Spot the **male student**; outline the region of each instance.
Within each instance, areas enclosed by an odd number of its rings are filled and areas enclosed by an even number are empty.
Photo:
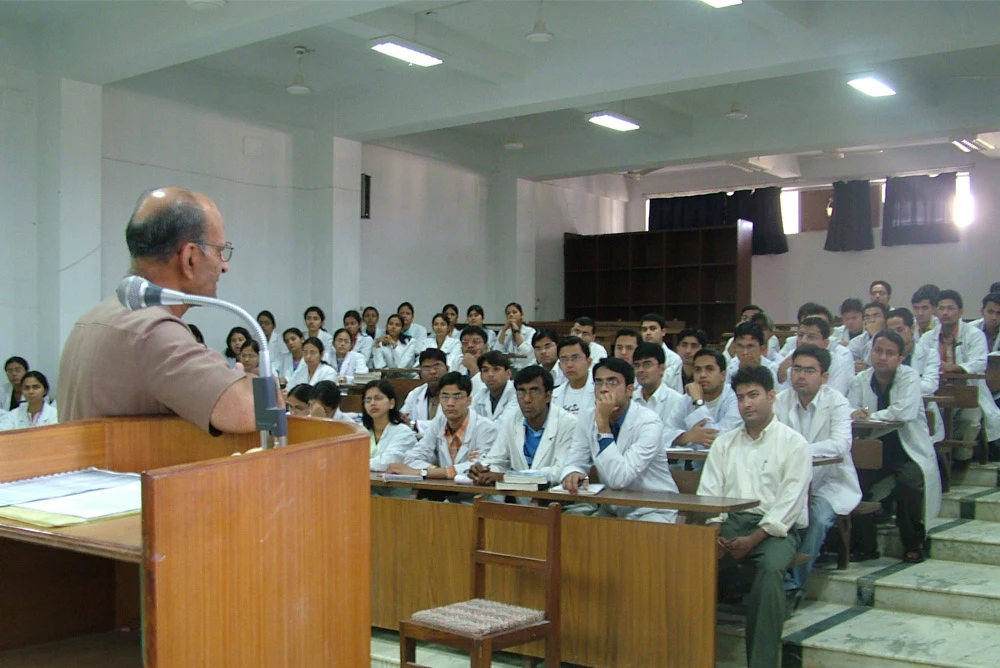
[[[634,391],[634,371],[630,363],[616,357],[603,359],[592,367],[595,398],[594,408],[580,414],[574,438],[561,475],[563,487],[572,494],[588,486],[588,475],[592,466],[596,466],[601,482],[610,489],[644,492],[674,493],[678,491],[671,475],[664,452],[661,421],[653,412],[630,401]],[[677,511],[602,504],[596,515],[657,522],[674,523]]]
[[[831,328],[831,337],[833,334],[833,324],[832,313],[824,306],[815,302],[806,302],[800,306],[797,313],[796,322],[800,324],[808,317],[820,317],[824,318]],[[781,349],[778,361],[784,360],[790,353],[794,351],[798,344],[794,337],[788,337]],[[835,348],[839,346],[839,340],[833,340],[827,349],[833,354]]]
[[[696,328],[684,328],[678,335],[677,352],[682,360],[682,385],[685,387],[694,381],[694,354],[699,350],[707,346],[707,336],[703,329]]]
[[[941,373],[946,374],[985,374],[987,359],[987,340],[983,330],[962,321],[963,299],[957,291],[948,289],[940,292],[938,302],[938,316],[942,325],[938,331],[931,330],[920,338],[920,345],[939,355]],[[973,441],[978,437],[981,419],[986,430],[987,440],[991,442],[1000,438],[1000,412],[984,380],[975,380],[968,383],[978,387],[978,409],[960,409],[955,412],[956,434],[960,440]],[[953,454],[956,461],[968,461],[972,455],[972,448],[955,448]]]
[[[795,568],[786,578],[785,587],[791,594],[796,605],[802,598],[806,581],[825,540],[828,531],[835,523],[838,515],[849,515],[861,500],[861,492],[857,473],[851,455],[852,439],[851,410],[845,395],[829,386],[828,379],[832,357],[826,348],[804,342],[792,354],[791,387],[780,392],[775,399],[774,410],[776,418],[802,435],[808,441],[812,457],[842,457],[841,463],[814,468],[810,487],[809,526],[802,536],[799,551],[810,555],[810,561]]]
[[[880,302],[870,302],[864,306],[863,313],[864,330],[861,334],[851,339],[848,348],[855,359],[855,370],[859,372],[869,367],[869,359],[873,336],[885,328],[886,316],[888,312],[886,305]]]
[[[741,423],[736,397],[726,381],[725,361],[722,353],[705,347],[694,355],[695,382],[685,386],[687,400],[678,405],[677,412],[671,422],[675,424],[683,423],[685,431],[674,438],[672,445],[676,447],[692,447],[696,449],[704,449],[710,447],[718,435],[735,428]],[[701,469],[701,462],[688,462],[689,468]]]
[[[781,359],[779,352],[780,344],[776,335],[774,335],[774,321],[766,312],[762,311],[751,317],[750,322],[759,326],[763,331],[766,343],[762,349],[762,356],[767,359],[776,363]]]
[[[801,321],[795,337],[790,337],[796,344],[795,350],[804,345],[814,345],[828,351],[831,344],[829,322],[820,316],[809,316]],[[831,354],[831,362],[828,366],[828,376],[825,382],[830,387],[846,396],[849,384],[855,373],[852,356],[844,347],[837,345],[846,355],[836,354]],[[777,379],[782,389],[788,389],[791,385],[790,369],[794,363],[794,349],[778,366]]]
[[[388,469],[390,473],[418,474],[427,479],[454,479],[457,475],[467,473],[472,464],[487,452],[496,440],[497,428],[493,422],[470,410],[472,386],[471,379],[457,372],[449,372],[441,378],[439,386],[440,405],[444,418],[430,422],[423,439],[407,452],[403,463],[390,464]]]
[[[764,331],[760,326],[752,322],[738,324],[734,332],[734,344],[736,356],[731,359],[727,366],[727,375],[730,380],[741,367],[752,366],[763,366],[773,375],[777,385],[777,378],[778,364],[764,357],[764,349],[766,342]]]
[[[928,331],[940,328],[940,322],[936,315],[936,311],[940,290],[938,286],[931,284],[925,284],[916,290],[911,298],[911,306],[917,328],[917,339]]]
[[[489,337],[485,329],[477,326],[466,326],[460,334],[461,356],[453,359],[449,367],[449,371],[456,371],[471,378],[474,392],[481,390],[483,382],[479,375],[478,359],[490,350]]]
[[[551,375],[538,365],[521,369],[514,378],[517,400],[515,405],[519,408],[514,417],[500,424],[497,438],[493,446],[482,459],[471,467],[469,475],[477,484],[490,485],[503,479],[504,472],[511,470],[531,470],[545,473],[550,484],[558,484],[577,425],[577,418],[557,406],[551,405],[553,386]]]
[[[650,313],[643,316],[640,322],[640,328],[643,341],[660,345],[664,351],[665,363],[665,371],[663,375],[663,382],[669,388],[679,393],[683,391],[682,374],[683,361],[675,352],[670,349],[664,341],[666,321],[660,314]]]
[[[403,404],[401,413],[419,433],[424,431],[424,424],[437,417],[439,405],[439,381],[448,372],[447,357],[439,348],[429,348],[420,353],[418,360],[418,371],[421,379],[424,383],[409,392]]]
[[[903,364],[912,368],[917,372],[921,380],[920,387],[922,396],[934,395],[939,387],[940,377],[940,356],[920,344],[914,339],[915,321],[912,313],[907,308],[898,308],[889,312],[886,322],[886,330],[897,333],[905,344],[901,355]],[[929,406],[935,417],[935,430],[932,436],[933,444],[943,440],[945,432],[941,414],[936,402]]]
[[[635,330],[628,328],[622,328],[617,331],[613,342],[612,355],[617,358],[622,359],[631,365],[634,352],[641,340],[640,336]]]
[[[1000,292],[987,294],[982,300],[981,317],[969,323],[969,324],[982,330],[986,336],[988,355],[1000,354],[1000,308]]]
[[[707,521],[719,527],[718,548],[720,575],[726,575],[742,561],[753,564],[754,577],[749,596],[746,627],[746,654],[749,668],[778,668],[782,630],[786,612],[786,597],[783,583],[787,567],[798,551],[800,542],[797,530],[808,526],[808,492],[813,468],[808,441],[801,435],[773,416],[774,393],[773,378],[764,367],[748,367],[740,369],[733,379],[732,387],[737,397],[743,426],[718,436],[709,452],[698,486],[698,495],[759,499],[759,505],[746,511],[723,514]]]
[[[563,384],[566,380],[557,363],[558,359],[558,345],[559,337],[555,330],[548,328],[539,328],[533,336],[531,342],[537,364],[541,366],[552,375],[554,384],[558,386]]]
[[[883,467],[877,471],[861,471],[859,476],[864,494],[868,495],[880,480],[891,477],[894,483],[892,493],[896,502],[896,520],[904,550],[904,562],[915,563],[922,561],[926,522],[937,516],[941,500],[940,475],[927,424],[920,387],[920,377],[914,369],[902,364],[903,340],[894,332],[882,331],[873,338],[871,354],[872,367],[860,373],[853,379],[847,398],[853,409],[852,420],[901,421],[904,425],[898,428],[874,430],[872,437],[883,441]],[[862,559],[877,556],[874,519],[859,518],[855,554]]]
[[[863,312],[864,308],[862,302],[856,298],[848,298],[843,301],[840,307],[840,312],[843,324],[834,328],[832,335],[840,344],[847,345],[854,338],[860,335],[864,329]]]
[[[660,419],[664,426],[663,435],[665,447],[670,447],[676,437],[685,431],[683,422],[675,422],[681,403],[689,403],[687,397],[671,389],[662,381],[666,369],[662,347],[654,343],[644,342],[637,348],[633,357],[633,367],[635,371],[635,389],[632,399],[633,403],[653,411]]]
[[[567,381],[555,389],[552,396],[552,404],[560,407],[573,415],[577,415],[582,411],[593,407],[594,397],[592,378],[590,370],[593,363],[589,351],[589,344],[574,336],[569,336],[560,341],[557,348],[559,366]]]
[[[575,320],[570,332],[570,336],[576,336],[589,345],[591,359],[595,362],[608,356],[607,350],[595,338],[596,325],[593,319],[588,317],[580,317]]]
[[[869,291],[869,295],[871,302],[875,302],[883,304],[888,311],[890,304],[892,292],[892,288],[890,284],[883,280],[875,280],[870,284]]]
[[[479,377],[483,380],[484,387],[473,393],[472,409],[480,415],[496,423],[517,413],[517,404],[514,385],[511,381],[511,363],[506,356],[498,351],[489,351],[479,358],[478,363],[480,372]]]
[[[763,311],[758,305],[750,304],[742,308],[740,314],[740,318],[736,325],[745,322],[751,322],[752,318]],[[727,363],[736,355],[734,341],[734,337],[730,337],[723,348],[723,354]],[[773,337],[774,342],[768,341],[768,347],[780,347],[777,340],[777,337]]]

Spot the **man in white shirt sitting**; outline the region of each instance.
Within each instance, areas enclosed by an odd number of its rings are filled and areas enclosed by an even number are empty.
[[[918,338],[929,331],[939,329],[940,322],[936,315],[938,299],[940,288],[932,284],[926,284],[917,289],[911,298],[911,307],[915,322],[915,336]]]
[[[863,317],[864,329],[861,334],[855,337],[849,342],[848,347],[854,358],[856,373],[868,368],[873,336],[885,329],[885,323],[888,310],[884,303],[872,301],[863,307]]]
[[[558,344],[559,338],[557,332],[550,328],[539,328],[533,336],[531,343],[537,364],[541,366],[552,375],[555,386],[562,385],[566,380],[559,368],[557,363],[558,357]]]
[[[835,327],[832,334],[833,338],[843,345],[847,345],[853,338],[860,335],[863,330],[863,304],[858,298],[848,298],[843,301],[840,308],[841,319],[843,324]]]
[[[572,494],[589,484],[588,474],[592,466],[596,466],[602,483],[610,489],[643,492],[677,493],[677,488],[669,471],[662,440],[662,423],[653,412],[630,401],[634,391],[634,371],[631,365],[618,358],[607,358],[594,365],[595,408],[579,415],[576,432],[561,475],[563,487]],[[672,523],[676,521],[676,511],[648,508],[640,508],[602,504],[596,515],[648,521]]]
[[[462,355],[453,360],[449,366],[449,371],[456,371],[472,379],[474,391],[479,391],[482,387],[483,383],[479,375],[478,359],[491,349],[488,344],[489,336],[484,328],[476,326],[466,326],[460,334],[461,350]]]
[[[589,351],[589,344],[577,337],[571,336],[561,340],[557,347],[559,366],[567,381],[553,390],[552,403],[575,415],[594,406],[594,395],[591,372],[592,361]]]
[[[686,430],[674,438],[672,445],[676,447],[692,447],[698,451],[710,447],[718,435],[737,427],[742,423],[735,395],[727,382],[724,356],[716,350],[706,348],[695,353],[694,360],[695,382],[685,387],[687,400],[678,405],[672,424],[683,424]],[[702,469],[702,462],[687,461],[684,466],[690,470]]]
[[[825,540],[828,531],[835,523],[838,515],[849,515],[861,500],[860,483],[851,455],[852,437],[851,410],[846,397],[828,384],[831,355],[825,348],[809,343],[800,345],[792,354],[791,387],[778,393],[774,406],[775,417],[805,437],[813,457],[842,457],[841,463],[814,468],[810,490],[809,525],[801,537],[802,542],[798,552],[810,554],[810,561],[795,568],[786,576],[785,585],[797,605],[804,593],[805,583]]]
[[[636,350],[633,363],[636,385],[632,400],[634,404],[647,408],[657,414],[664,426],[663,435],[665,447],[670,447],[676,437],[685,431],[683,422],[675,423],[676,417],[681,411],[679,404],[690,402],[687,397],[669,388],[663,381],[665,366],[662,347],[654,343],[644,342]]]
[[[569,335],[577,337],[589,345],[590,351],[590,356],[593,362],[595,362],[608,356],[607,350],[595,339],[596,325],[593,319],[588,317],[580,317],[575,320]]]
[[[683,366],[681,371],[682,383],[682,388],[693,382],[694,382],[694,357],[695,353],[708,345],[706,332],[699,328],[685,328],[678,335],[677,353],[681,357]]]
[[[418,361],[418,371],[424,383],[409,392],[403,404],[401,414],[408,423],[422,433],[425,424],[437,417],[439,404],[438,400],[439,382],[448,371],[446,355],[440,350],[435,348],[431,348],[421,352]]]
[[[762,366],[770,372],[774,379],[773,385],[777,385],[777,376],[778,364],[764,357],[764,350],[766,339],[763,329],[758,325],[752,322],[738,324],[734,332],[734,345],[736,356],[731,359],[727,366],[727,377],[730,382],[740,368]]]
[[[682,376],[683,362],[678,354],[670,349],[664,341],[666,321],[660,314],[650,313],[643,316],[640,322],[640,329],[644,341],[661,346],[664,352],[665,362],[665,371],[663,375],[663,382],[669,388],[679,393],[683,391]]]
[[[498,351],[490,351],[479,358],[478,363],[480,371],[479,375],[485,386],[474,392],[472,409],[480,415],[495,422],[508,418],[517,413],[517,404],[514,385],[511,381],[511,363],[506,356]]]
[[[829,366],[829,378],[825,383],[845,396],[851,380],[855,374],[853,359],[843,346],[837,345],[838,349],[845,351],[845,355],[835,354],[828,349],[831,344],[830,333],[830,326],[827,320],[818,316],[808,316],[800,323],[795,337],[789,337],[794,343],[792,350],[778,366],[777,377],[780,389],[786,389],[792,386],[789,371],[793,363],[795,349],[804,345],[815,345],[826,350],[831,353],[831,362]]]
[[[718,546],[720,577],[727,575],[740,561],[753,563],[754,577],[749,596],[746,629],[746,653],[749,668],[778,668],[783,624],[786,614],[785,571],[797,552],[800,542],[797,530],[808,526],[808,494],[812,471],[809,445],[803,436],[774,418],[773,405],[775,398],[773,376],[760,366],[740,369],[732,383],[744,425],[718,437],[709,451],[698,489],[698,495],[758,499],[761,504],[746,511],[720,515],[707,522],[719,526]]]
[[[903,341],[902,364],[912,367],[920,376],[921,394],[925,396],[936,394],[940,381],[940,359],[938,355],[914,341],[915,319],[912,313],[906,308],[898,308],[889,312],[886,322],[886,330],[897,333]],[[945,434],[942,415],[936,403],[930,403],[929,408],[934,415],[935,430],[932,436],[932,442],[936,443],[943,440]]]
[[[617,331],[613,343],[612,356],[623,360],[631,365],[634,352],[641,341],[639,333],[632,329],[628,328],[622,328]]]

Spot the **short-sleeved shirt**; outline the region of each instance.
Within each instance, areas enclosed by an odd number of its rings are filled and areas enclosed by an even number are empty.
[[[198,343],[185,323],[164,307],[152,307],[132,312],[127,310],[112,296],[84,314],[74,325],[61,354],[58,400],[60,422],[99,417],[162,414],[176,414],[205,430],[209,430],[211,413],[216,403],[227,388],[244,377],[243,373],[229,368],[222,355]]]

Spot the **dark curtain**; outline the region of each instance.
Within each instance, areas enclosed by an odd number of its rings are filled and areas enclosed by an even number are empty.
[[[918,244],[932,244],[959,241],[959,231],[953,220],[953,206],[956,193],[956,173],[947,173],[935,177],[925,176],[887,178],[883,218],[882,245],[887,246]]]
[[[832,206],[833,210],[829,223],[824,250],[836,252],[869,250],[874,248],[871,214],[871,190],[868,180],[858,180],[854,181],[840,181],[833,184],[834,193]]]
[[[783,254],[788,252],[788,244],[783,229],[780,201],[781,187],[767,187],[750,190],[737,191],[727,197],[726,223],[735,225],[738,219],[748,220],[754,223],[752,241],[753,255]]]
[[[682,197],[660,198],[651,199],[649,205],[649,231],[688,229],[715,226],[726,224],[726,197],[724,193],[710,194]]]

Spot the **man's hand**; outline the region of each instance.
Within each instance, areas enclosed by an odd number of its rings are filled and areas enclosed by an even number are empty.
[[[859,373],[863,371],[868,368],[868,363],[863,360],[858,360],[854,362],[855,372]]]
[[[462,362],[462,366],[469,370],[474,375],[479,372],[478,363],[478,357],[472,353],[463,353]]]
[[[490,471],[489,468],[477,462],[470,467],[468,474],[471,479],[478,485],[492,485],[503,480],[504,474]]]
[[[610,393],[602,391],[596,395],[595,402],[595,418],[598,431],[606,433],[611,431],[610,422],[610,417],[617,407],[617,403]]]
[[[680,435],[675,441],[681,443],[694,443],[706,447],[710,447],[718,435],[720,430],[704,426],[708,423],[708,419],[702,419],[696,426]]]
[[[962,374],[966,373],[965,369],[960,366],[953,363],[947,362],[942,362],[940,366],[940,370],[945,373]]]
[[[701,400],[704,398],[704,392],[702,386],[696,382],[693,382],[686,385],[685,390],[686,394],[694,401]]]
[[[760,529],[756,529],[750,535],[734,538],[729,541],[727,546],[728,552],[734,559],[739,560],[745,557],[761,542],[767,537],[767,533]]]
[[[729,553],[729,548],[730,540],[724,538],[720,536],[717,539],[717,559],[721,559]]]
[[[793,356],[789,355],[784,361],[782,361],[778,368],[777,374],[777,378],[780,383],[784,383],[787,381],[789,370],[792,364]]]
[[[409,466],[400,462],[388,464],[387,473],[410,475],[420,475],[420,470]]]
[[[855,421],[867,421],[870,417],[871,414],[870,411],[864,408],[860,408],[855,410],[851,414],[851,419]]]
[[[568,492],[575,495],[581,489],[588,489],[589,481],[588,477],[580,473],[574,472],[567,475],[562,481],[563,488]]]

